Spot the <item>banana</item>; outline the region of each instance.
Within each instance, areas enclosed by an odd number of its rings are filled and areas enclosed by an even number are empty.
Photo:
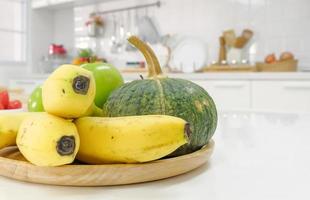
[[[58,166],[71,163],[73,162],[78,151],[80,142],[78,133],[76,127],[73,122],[62,118],[45,113],[41,113],[41,114],[28,117],[23,121],[19,129],[17,136],[16,142],[18,147],[20,151],[28,161],[35,165],[40,166]]]
[[[91,106],[94,100],[96,91],[95,81],[91,71],[72,65],[62,65],[53,72],[47,79],[44,83],[42,87],[42,95],[43,105],[46,112],[53,114],[60,117],[69,118],[77,118],[84,115],[88,110]]]
[[[11,113],[1,114],[0,117],[0,149],[8,146],[12,146],[16,144],[16,136],[19,128],[23,120],[27,117],[38,114],[38,113],[25,112],[21,112],[19,113]]]
[[[188,143],[188,135],[190,132],[188,123],[182,119],[176,117],[161,115],[145,115],[143,116],[135,116],[108,118],[98,117],[86,117],[80,118],[75,121],[80,137],[81,143],[77,158],[81,161],[91,164],[114,163],[135,163],[151,161],[161,158],[171,153],[184,144]]]

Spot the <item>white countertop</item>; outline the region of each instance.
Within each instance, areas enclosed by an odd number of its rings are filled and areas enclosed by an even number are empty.
[[[218,73],[212,72],[214,73],[186,73],[188,74],[180,73],[169,73],[168,76],[171,77],[182,78],[190,80],[310,80],[310,72],[284,72],[278,73],[274,72],[274,73],[257,72],[253,73],[254,72],[234,73],[236,72],[230,73]],[[28,74],[24,75],[16,75],[10,78],[12,79],[46,79],[48,76],[48,74]],[[131,80],[140,79],[140,74],[142,74],[145,78],[147,73],[122,73],[125,80]]]
[[[304,72],[293,72],[271,73],[262,73],[258,72],[254,73],[253,72],[235,73],[237,72],[225,73],[214,72],[210,73],[193,73],[181,74],[183,73],[168,74],[169,77],[182,78],[190,80],[310,80],[310,73]],[[124,73],[124,78],[129,80],[140,79],[139,74],[135,73]],[[146,77],[146,74],[142,74],[142,75]]]
[[[310,147],[309,143],[310,139],[310,115],[300,114],[279,114],[244,112],[231,112],[220,115],[218,128],[214,138],[216,144],[214,153],[209,163],[187,174],[164,180],[147,183],[122,186],[85,188],[71,187],[61,187],[24,183],[0,177],[0,200],[33,200],[37,199],[52,200],[119,200],[123,199],[128,200],[151,200],[155,199],[166,200],[187,200],[191,199],[198,200],[267,200],[310,199],[310,193],[309,189],[310,183]]]

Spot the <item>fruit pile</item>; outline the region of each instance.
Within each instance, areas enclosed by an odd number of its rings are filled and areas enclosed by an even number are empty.
[[[280,55],[279,59],[278,61],[274,53],[270,54],[266,56],[264,62],[265,60],[265,63],[271,64],[277,62],[282,62],[290,60],[294,60],[294,55],[290,52],[282,52]]]
[[[17,100],[14,100],[10,101],[10,99],[9,94],[7,90],[2,90],[4,91],[0,91],[0,110],[5,110],[18,109],[22,108],[22,104],[21,101]]]
[[[92,63],[105,61],[105,59],[98,58],[96,55],[95,56],[91,49],[80,49],[78,52],[78,56],[73,59],[72,64],[76,65],[80,65],[88,63]]]
[[[212,99],[203,88],[187,80],[169,78],[163,75],[157,59],[150,47],[133,35],[128,40],[143,53],[148,64],[149,78],[124,84],[121,76],[115,68],[107,64],[93,63],[80,67],[73,65],[65,65],[61,66],[51,74],[40,88],[31,96],[36,98],[30,100],[28,107],[33,110],[42,112],[30,112],[0,115],[0,148],[17,144],[20,151],[26,159],[34,165],[43,166],[59,166],[72,163],[76,159],[82,162],[90,164],[117,163],[137,163],[146,162],[162,158],[166,156],[178,156],[193,152],[207,144],[215,131],[217,123],[217,114],[215,105]],[[42,105],[36,107],[30,105]]]

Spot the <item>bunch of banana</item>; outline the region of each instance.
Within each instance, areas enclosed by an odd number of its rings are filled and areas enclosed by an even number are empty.
[[[47,113],[19,113],[0,116],[0,148],[17,144],[20,151],[28,161],[36,165],[43,166],[57,166],[71,163],[75,158],[80,145],[79,136],[75,124],[70,119],[94,114],[101,115],[102,111],[93,104],[95,96],[95,82],[92,73],[82,68],[71,65],[63,65],[53,72],[43,85],[42,90],[42,98],[44,107]]]
[[[17,144],[20,151],[29,162],[39,166],[58,166],[72,163],[76,156],[80,161],[91,164],[114,163],[135,163],[151,161],[161,158],[171,153],[181,146],[188,142],[189,124],[182,119],[176,117],[161,115],[152,115],[120,117],[110,118],[93,116],[102,116],[102,110],[98,108],[94,105],[95,91],[95,82],[92,73],[80,67],[69,65],[62,65],[44,82],[42,89],[42,95],[43,103],[46,113],[21,113],[0,115],[0,148]]]

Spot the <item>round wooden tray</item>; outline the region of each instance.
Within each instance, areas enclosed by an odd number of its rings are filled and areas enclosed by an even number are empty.
[[[35,166],[26,161],[16,147],[11,147],[0,150],[0,175],[17,180],[35,183],[55,185],[80,186],[95,186],[118,185],[137,183],[145,182],[163,179],[185,173],[194,169],[206,163],[213,151],[214,145],[214,141],[211,140],[208,144],[201,149],[193,153],[173,158],[163,159],[151,162],[138,164],[115,164],[95,165],[75,164],[58,167],[41,167]]]

